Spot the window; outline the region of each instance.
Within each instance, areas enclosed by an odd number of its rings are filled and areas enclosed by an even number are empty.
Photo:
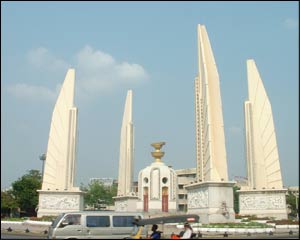
[[[81,223],[81,215],[77,214],[70,214],[66,216],[63,222],[67,222],[69,226],[70,225],[80,225]]]
[[[109,216],[87,216],[86,221],[87,221],[86,225],[88,226],[86,227],[109,227],[110,225],[110,223]]]
[[[51,226],[56,227],[60,220],[63,218],[64,214],[60,214],[52,223]]]
[[[180,185],[182,184],[178,185],[179,189],[184,189],[184,185]]]
[[[186,195],[182,194],[179,194],[179,199],[186,199]]]
[[[163,179],[162,177],[162,181],[165,185],[167,183],[168,179],[169,178],[165,177]]]
[[[116,227],[131,227],[133,226],[134,216],[113,216],[113,226]]]

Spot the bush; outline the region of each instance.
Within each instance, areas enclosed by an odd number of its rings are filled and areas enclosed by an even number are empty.
[[[267,221],[267,223],[275,223],[277,225],[299,225],[299,221],[287,220],[269,220],[271,221]]]
[[[56,216],[45,216],[41,217],[30,217],[30,220],[35,221],[49,221],[50,222],[56,218]]]
[[[203,224],[202,227],[209,228],[263,228],[272,227],[269,225],[264,223],[252,222],[248,222],[246,223],[221,223],[207,224]]]
[[[28,219],[26,218],[16,218],[14,217],[10,218],[11,217],[2,219],[4,221],[23,221]]]

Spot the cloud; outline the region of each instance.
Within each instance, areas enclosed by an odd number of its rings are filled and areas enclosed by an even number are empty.
[[[142,82],[148,79],[148,75],[144,68],[140,65],[135,63],[121,62],[116,61],[110,54],[103,52],[99,50],[95,50],[91,47],[87,45],[81,50],[79,52],[76,57],[77,64],[76,65],[77,78],[79,83],[85,91],[90,93],[95,92],[100,92],[110,90],[122,85],[126,85],[131,86]]]
[[[92,93],[97,94],[108,91],[112,91],[117,88],[124,85],[130,88],[134,85],[138,84],[144,81],[148,78],[148,75],[143,67],[137,63],[119,62],[117,61],[109,54],[99,50],[95,50],[91,47],[87,45],[78,52],[75,56],[75,63],[74,63],[76,74],[76,87],[78,95],[83,95],[89,97]],[[49,79],[47,82],[54,80],[58,84],[55,91],[44,86],[35,85],[26,83],[19,83],[7,86],[7,91],[17,98],[43,100],[52,100],[56,98],[61,85],[67,71],[70,66],[66,61],[54,55],[47,49],[43,47],[39,47],[31,50],[27,53],[28,68],[32,68],[32,72],[38,71],[43,73],[44,75],[43,79]],[[36,78],[35,76],[31,76],[32,78]]]
[[[299,20],[294,19],[290,18],[286,18],[288,19],[285,19],[283,23],[286,28],[291,29],[298,29],[299,27]]]
[[[49,50],[43,47],[38,47],[38,48],[30,50],[27,55],[28,63],[33,67],[40,70],[45,71],[57,72],[58,71],[66,71],[70,66],[67,62],[55,56],[51,53],[50,54]]]
[[[11,85],[7,87],[7,91],[12,95],[16,97],[21,99],[38,100],[48,100],[53,101],[57,96],[57,88],[56,91],[52,91],[47,88],[42,86],[30,85],[22,83],[16,83],[18,84]]]

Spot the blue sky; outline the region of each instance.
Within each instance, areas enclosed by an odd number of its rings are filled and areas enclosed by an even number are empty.
[[[70,66],[76,69],[76,90],[75,103],[79,110],[78,125],[77,185],[88,182],[89,178],[100,177],[117,177],[119,156],[120,130],[127,89],[133,89],[133,118],[135,129],[135,180],[139,171],[152,162],[150,143],[157,141],[165,141],[163,161],[175,169],[195,167],[194,78],[197,73],[197,23],[206,26],[219,72],[226,142],[229,177],[246,176],[243,102],[247,99],[246,59],[251,58],[255,60],[271,102],[284,185],[294,186],[299,184],[299,23],[298,2],[24,2],[5,2],[1,3],[1,188],[7,187],[30,169],[42,169],[42,164],[38,157],[46,151],[52,112],[59,89]]]

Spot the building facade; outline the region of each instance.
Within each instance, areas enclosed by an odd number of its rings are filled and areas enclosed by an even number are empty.
[[[185,212],[187,212],[187,191],[184,187],[195,182],[196,180],[196,168],[189,168],[187,169],[181,169],[175,170],[177,176],[178,192],[177,197],[178,207],[178,211]]]

